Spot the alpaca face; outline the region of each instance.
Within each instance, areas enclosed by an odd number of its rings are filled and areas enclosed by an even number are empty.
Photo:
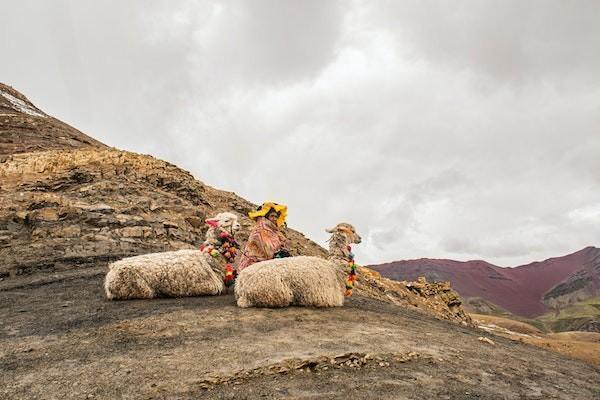
[[[241,225],[239,222],[238,216],[236,214],[229,212],[224,212],[218,214],[214,217],[207,220],[209,224],[213,223],[217,226],[223,230],[228,232],[233,235],[241,229]]]

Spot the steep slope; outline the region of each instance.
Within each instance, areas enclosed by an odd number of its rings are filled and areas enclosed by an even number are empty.
[[[464,297],[479,297],[487,300],[515,314],[530,317],[543,314],[548,308],[544,301],[545,294],[564,281],[588,265],[587,270],[594,270],[595,264],[593,260],[597,260],[600,253],[600,248],[589,247],[566,256],[554,258],[513,268],[502,268],[483,261],[473,261],[461,262],[449,260],[423,259],[399,261],[370,267],[386,277],[399,280],[413,280],[420,276],[424,276],[431,280],[439,280],[450,281],[453,287]]]
[[[542,322],[550,329],[556,332],[575,331],[600,332],[600,297],[591,297],[584,300],[569,304],[538,317],[537,320]]]
[[[0,84],[0,220],[0,279],[12,278],[44,272],[58,272],[105,265],[110,261],[127,256],[157,251],[196,247],[202,242],[206,228],[203,219],[225,210],[234,210],[240,215],[246,228],[251,224],[246,215],[255,205],[232,193],[214,189],[198,181],[190,174],[169,163],[148,156],[111,149],[35,107],[25,96],[6,85]],[[325,255],[324,249],[292,229],[287,229],[292,254]]]
[[[55,149],[68,149],[89,147],[106,148],[103,144],[72,127],[48,115],[36,107],[23,95],[7,85],[0,83],[0,160],[3,155]]]

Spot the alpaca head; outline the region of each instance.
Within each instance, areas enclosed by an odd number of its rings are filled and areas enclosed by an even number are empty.
[[[227,232],[233,236],[241,229],[241,225],[239,222],[238,216],[236,214],[229,212],[223,212],[216,215],[215,217],[204,220],[210,227],[214,228],[218,228],[223,231]]]
[[[350,255],[349,245],[361,243],[361,237],[357,234],[355,229],[351,224],[345,223],[339,223],[334,228],[325,230],[332,235],[329,241],[329,258],[333,260],[347,261],[351,258]]]
[[[357,244],[361,243],[361,238],[356,232],[355,228],[351,224],[342,222],[336,225],[334,228],[325,230],[333,236],[339,236],[345,238],[345,244],[348,245],[353,244]]]

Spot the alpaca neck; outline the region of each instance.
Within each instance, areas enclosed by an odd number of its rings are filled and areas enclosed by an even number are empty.
[[[204,245],[207,246],[218,246],[220,243],[219,238],[219,234],[223,231],[219,228],[216,228],[210,225],[206,233],[205,238]]]
[[[349,243],[345,235],[335,232],[332,236],[329,241],[329,259],[335,262],[345,263],[349,262],[351,258],[350,256]]]

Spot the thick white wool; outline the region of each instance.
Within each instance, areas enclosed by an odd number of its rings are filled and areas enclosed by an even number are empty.
[[[246,268],[238,275],[235,286],[235,293],[238,306],[243,307],[286,307],[291,305],[321,307],[329,307],[342,306],[344,301],[344,292],[343,273],[339,265],[334,262],[316,257],[301,256],[270,260],[256,263]]]
[[[105,291],[108,299],[145,299],[159,297],[177,297],[221,294],[224,289],[223,277],[217,261],[199,250],[180,250],[175,251],[142,255],[123,259],[111,264],[105,279]]]
[[[222,293],[225,287],[223,281],[225,272],[223,266],[225,259],[221,256],[215,258],[199,250],[182,250],[176,251],[149,254],[126,258],[109,265],[109,271],[105,279],[105,291],[108,299],[143,299],[159,297],[176,297],[210,295],[216,295]],[[241,227],[235,214],[228,212],[223,212],[208,220],[216,221],[218,227],[210,226],[206,234],[205,244],[214,245],[218,243],[218,234],[224,231],[234,235]]]

